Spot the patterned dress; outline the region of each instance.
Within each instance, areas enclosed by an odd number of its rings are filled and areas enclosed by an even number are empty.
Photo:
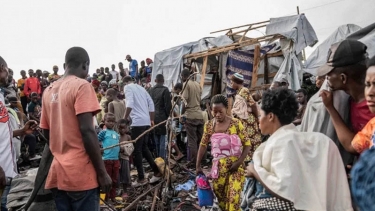
[[[246,130],[251,142],[251,148],[249,152],[249,156],[246,158],[246,162],[252,159],[253,155],[254,152],[261,143],[261,135],[258,124],[258,117],[256,117],[252,112],[248,112],[248,119],[241,119],[241,121]],[[244,98],[247,102],[248,108],[249,111],[250,106],[254,105],[256,103],[252,97],[248,88],[242,87],[238,92],[237,94]]]
[[[240,197],[245,180],[244,171],[242,166],[239,167],[237,172],[229,173],[229,170],[233,163],[237,161],[239,157],[226,157],[220,159],[218,163],[218,168],[219,174],[217,179],[213,179],[213,190],[218,200],[221,209],[227,211],[236,211],[240,210]],[[230,125],[225,133],[230,135],[237,134],[241,140],[243,146],[252,146],[247,131],[242,124],[238,119],[232,118]],[[205,124],[204,131],[200,145],[206,146],[209,144],[211,136],[215,133],[214,128],[214,119],[209,121]]]

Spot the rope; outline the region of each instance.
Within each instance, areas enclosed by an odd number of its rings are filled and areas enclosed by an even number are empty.
[[[102,150],[106,150],[109,149],[123,145],[130,143],[134,143],[138,141],[138,140],[149,132],[156,128],[157,127],[161,125],[166,123],[169,120],[164,120],[166,121],[163,121],[157,124],[143,132],[142,134],[138,136],[135,140],[129,141],[120,142],[119,144],[113,145],[102,149]]]

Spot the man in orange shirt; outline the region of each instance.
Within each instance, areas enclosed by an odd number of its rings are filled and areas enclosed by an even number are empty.
[[[112,184],[112,182],[106,171],[101,155],[97,136],[95,132],[93,120],[95,114],[101,110],[94,90],[90,83],[85,80],[89,70],[89,56],[84,48],[74,47],[68,50],[65,57],[65,75],[60,79],[51,84],[44,92],[42,103],[42,112],[40,125],[46,138],[50,140],[49,145],[50,150],[54,157],[46,181],[45,189],[51,189],[54,194],[56,205],[58,211],[88,211],[99,210],[99,185],[104,192],[108,192]]]
[[[32,92],[36,92],[40,97],[41,91],[41,87],[39,79],[36,76],[36,75],[32,69],[31,69],[28,71],[30,76],[28,79],[26,79],[24,87],[24,93],[28,98],[31,96],[29,96]]]
[[[17,81],[17,86],[20,92],[20,97],[21,103],[23,110],[23,111],[26,115],[27,111],[26,113],[27,101],[27,97],[24,92],[25,80],[26,82],[27,78],[25,70],[21,70],[20,75],[21,73],[22,78]]]

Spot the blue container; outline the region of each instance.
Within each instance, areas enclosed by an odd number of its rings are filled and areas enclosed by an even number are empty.
[[[202,189],[198,188],[197,190],[198,196],[198,200],[200,208],[201,207],[206,206],[213,206],[214,199],[214,195],[213,194],[212,189]]]

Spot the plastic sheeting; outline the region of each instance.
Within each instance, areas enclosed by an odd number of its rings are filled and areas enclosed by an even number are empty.
[[[290,16],[275,18],[271,18],[269,24],[267,25],[266,32],[267,35],[280,34],[287,38],[291,40],[295,43],[294,50],[297,55],[302,52],[302,50],[308,46],[312,46],[317,43],[318,39],[314,30],[304,14]]]
[[[318,40],[315,32],[313,28],[309,22],[304,14],[300,14],[302,15],[297,15],[270,19],[270,23],[271,24],[267,25],[266,32],[267,35],[275,34],[279,34],[284,36],[286,38],[280,39],[280,46],[281,46],[284,58],[283,62],[280,64],[279,69],[277,73],[273,80],[282,78],[288,80],[291,89],[295,90],[300,89],[301,85],[302,77],[302,64],[300,55],[303,49],[308,46],[312,46],[316,44]]]
[[[370,58],[374,56],[375,56],[375,23],[372,24],[362,29],[351,34],[346,38],[349,39],[357,40],[363,43],[367,46],[367,51],[368,55]]]
[[[313,75],[316,75],[317,69],[321,66],[326,63],[328,51],[331,45],[345,39],[348,35],[361,29],[362,28],[358,26],[353,24],[346,24],[348,25],[343,25],[341,26],[337,29],[325,40],[318,46],[308,58],[305,63],[305,66],[304,71]]]
[[[172,87],[172,83],[175,84],[180,82],[180,73],[183,68],[184,60],[183,58],[185,55],[210,49],[214,47],[219,47],[234,43],[227,35],[222,35],[222,36],[210,38],[204,38],[197,41],[188,43],[178,46],[156,53],[154,59],[154,63],[153,70],[151,78],[151,84],[155,86],[155,78],[157,74],[164,74],[165,84],[171,91]],[[210,79],[210,77],[206,77],[206,81]],[[210,92],[206,90],[208,93]]]

